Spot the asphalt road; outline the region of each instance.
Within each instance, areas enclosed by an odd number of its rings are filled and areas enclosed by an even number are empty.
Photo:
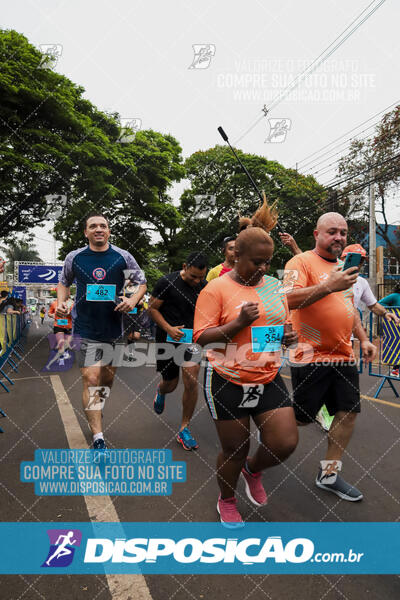
[[[400,404],[390,389],[383,389],[379,402],[363,398],[362,409],[344,464],[343,476],[363,491],[364,501],[357,503],[346,502],[315,487],[313,482],[326,445],[326,435],[316,424],[301,429],[299,447],[285,464],[271,469],[263,476],[269,499],[268,506],[258,510],[248,502],[241,483],[238,493],[239,508],[246,521],[264,522],[353,521],[399,521],[400,495],[399,460]],[[199,388],[199,399],[191,430],[200,445],[198,451],[186,452],[175,440],[180,414],[181,387],[167,398],[166,409],[161,416],[154,415],[152,405],[158,377],[153,366],[135,368],[119,368],[109,402],[104,409],[104,434],[111,448],[171,448],[174,460],[186,460],[187,482],[173,485],[173,495],[165,497],[112,497],[108,505],[121,522],[142,521],[183,522],[193,521],[212,522],[218,520],[215,507],[218,494],[214,464],[219,445],[212,421]],[[0,497],[3,521],[36,522],[91,521],[107,521],[106,515],[82,497],[57,497],[35,496],[32,484],[20,483],[19,468],[21,461],[32,459],[36,448],[69,448],[73,437],[61,417],[50,376],[41,372],[48,355],[49,320],[42,327],[37,316],[31,326],[23,359],[15,376],[16,382],[10,394],[0,390],[0,406],[8,415],[0,423],[5,432],[0,435],[1,472]],[[400,578],[396,576],[256,575],[171,575],[144,576],[148,591],[154,600],[177,600],[227,598],[231,600],[263,599],[328,600],[390,600],[400,598]],[[81,600],[135,599],[141,597],[135,583],[129,583],[127,591],[109,591],[112,583],[106,576],[4,575],[0,577],[0,596],[2,600],[38,599]],[[81,404],[81,385],[78,368],[75,364],[69,371],[58,374],[75,414],[79,428],[76,434],[90,445],[91,439]],[[380,381],[364,374],[361,378],[361,393],[371,399]],[[286,384],[290,387],[289,369],[283,369]],[[255,434],[251,444],[256,445]]]

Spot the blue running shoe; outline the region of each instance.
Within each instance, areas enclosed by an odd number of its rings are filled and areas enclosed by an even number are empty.
[[[196,441],[192,436],[188,428],[186,426],[184,429],[178,432],[177,437],[177,442],[181,444],[185,450],[190,450],[197,449],[198,445]]]
[[[106,443],[105,443],[104,439],[100,438],[101,439],[97,439],[93,444],[93,449],[99,451],[103,451],[104,453],[107,449]]]
[[[156,394],[153,405],[154,411],[158,414],[162,414],[164,410],[165,404],[165,394],[161,394],[158,386]]]

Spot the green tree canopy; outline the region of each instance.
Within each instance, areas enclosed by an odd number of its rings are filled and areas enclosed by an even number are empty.
[[[216,146],[208,150],[194,153],[185,161],[186,175],[190,182],[190,186],[181,196],[180,210],[183,219],[182,227],[173,240],[174,250],[174,267],[178,268],[189,251],[200,250],[207,254],[211,265],[221,262],[221,249],[223,237],[238,233],[238,216],[252,216],[259,204],[259,198],[229,149],[223,146]],[[279,163],[254,154],[246,154],[236,149],[238,154],[260,189],[265,191],[269,204],[276,200],[279,214],[279,223],[284,230],[293,235],[301,248],[305,250],[313,246],[312,232],[319,215],[323,213],[325,194],[323,187],[319,185],[313,177],[300,175],[294,170],[285,168]],[[281,268],[290,255],[289,251],[282,246],[275,229],[273,236],[276,240],[273,268]]]
[[[6,269],[9,274],[14,272],[14,261],[25,262],[42,262],[39,254],[30,240],[22,240],[20,241],[14,241],[7,244],[7,246],[0,247],[0,251],[3,253],[6,260]]]
[[[45,219],[49,207],[57,208],[60,196],[66,196],[67,203],[55,227],[56,238],[62,242],[61,257],[73,248],[79,247],[84,240],[82,233],[82,219],[92,211],[105,212],[109,218],[113,233],[113,242],[133,252],[140,263],[146,262],[154,234],[162,240],[167,254],[169,242],[181,219],[168,194],[171,184],[180,180],[184,174],[180,146],[173,137],[149,130],[138,132],[135,137],[130,130],[124,131],[123,141],[118,114],[107,114],[99,110],[88,100],[83,97],[84,89],[43,64],[43,55],[22,35],[14,31],[0,31],[0,91],[2,98],[0,109],[1,198],[0,207],[0,233],[5,239],[15,232],[26,232]]]
[[[43,221],[47,205],[45,197],[53,195],[66,195],[68,200],[84,196],[89,201],[95,201],[104,191],[114,197],[118,192],[114,185],[115,179],[124,173],[118,145],[112,142],[117,139],[120,129],[116,116],[103,113],[83,97],[84,89],[63,76],[42,65],[43,55],[22,35],[14,31],[0,31],[0,92],[2,99],[0,110],[1,200],[0,205],[0,233],[5,237],[16,231],[25,232]]]
[[[55,226],[56,237],[62,242],[62,255],[73,249],[84,245],[83,228],[83,219],[89,212],[98,210],[104,213],[109,220],[112,233],[111,241],[132,253],[144,270],[154,256],[151,254],[152,242],[155,236],[161,239],[165,254],[168,255],[170,242],[181,221],[181,217],[177,209],[172,203],[168,191],[173,182],[179,181],[184,175],[181,153],[181,148],[175,138],[150,130],[137,132],[133,141],[128,144],[115,144],[123,167],[123,176],[115,179],[114,186],[118,193],[109,195],[106,189],[94,200],[90,201],[85,197],[72,199]]]
[[[104,212],[110,221],[113,243],[131,251],[153,281],[161,272],[180,267],[189,251],[198,250],[206,252],[211,264],[221,261],[221,240],[227,235],[237,233],[237,214],[251,215],[258,207],[258,197],[227,147],[219,146],[192,154],[183,165],[181,146],[174,137],[150,130],[140,131],[122,141],[119,115],[102,112],[84,97],[84,89],[42,63],[43,55],[22,35],[14,31],[0,31],[0,91],[2,98],[0,109],[1,198],[0,207],[0,233],[6,240],[14,232],[26,232],[45,220],[49,204],[57,208],[60,196],[65,195],[67,202],[55,224],[55,235],[62,244],[60,259],[71,249],[84,245],[82,220],[87,214],[94,211]],[[237,150],[260,188],[265,191],[270,202],[277,200],[281,227],[295,237],[300,247],[306,249],[312,246],[312,232],[316,219],[323,211],[324,190],[311,176],[305,177],[261,156],[243,153]],[[174,204],[170,195],[171,186],[186,176],[191,186],[182,194],[178,207]],[[277,242],[274,266],[280,268],[289,257],[289,251]]]
[[[355,233],[362,237],[368,233],[369,211],[369,186],[372,182],[375,186],[376,207],[377,219],[382,222],[377,224],[377,231],[386,242],[390,254],[400,261],[400,240],[395,242],[388,235],[388,225],[387,210],[395,203],[400,179],[400,105],[383,117],[370,138],[353,141],[346,156],[340,159],[338,173],[340,178],[343,182],[338,193],[340,201],[346,212],[347,217],[353,221]]]

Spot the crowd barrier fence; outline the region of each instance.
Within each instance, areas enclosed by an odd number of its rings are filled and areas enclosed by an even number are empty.
[[[391,388],[394,393],[396,398],[400,396],[392,382],[394,381],[400,382],[399,375],[393,375],[392,372],[395,368],[399,369],[400,361],[400,326],[396,326],[393,321],[378,317],[371,312],[369,320],[369,338],[371,342],[378,340],[378,352],[377,361],[369,364],[369,376],[382,378],[374,397],[377,398],[386,383]],[[394,313],[400,318],[400,307],[389,307],[388,311]]]
[[[10,375],[11,371],[18,372],[18,362],[22,360],[22,355],[24,344],[26,339],[27,327],[28,323],[26,314],[16,315],[18,314],[2,314],[0,317],[0,385],[6,392],[10,391],[7,385],[13,385],[15,384]],[[4,418],[8,415],[0,408],[0,416]],[[3,433],[3,429],[0,426],[0,433]],[[5,371],[9,368],[8,372]]]

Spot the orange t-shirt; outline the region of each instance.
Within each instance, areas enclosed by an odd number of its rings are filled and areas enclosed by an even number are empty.
[[[325,359],[333,361],[354,359],[350,338],[353,329],[354,317],[353,292],[351,287],[347,290],[332,293],[304,308],[292,309],[291,313],[294,328],[298,334],[300,343],[312,346],[312,351],[307,351],[305,346],[300,346],[295,355],[297,360],[302,363],[319,362]],[[319,284],[327,279],[333,268],[342,265],[343,261],[339,260],[335,263],[324,259],[311,250],[292,257],[285,266],[284,289],[288,294],[291,286],[295,289],[304,288]]]
[[[196,305],[194,320],[193,338],[195,342],[206,329],[224,325],[236,319],[240,313],[242,305],[247,302],[255,302],[259,304],[260,314],[258,319],[235,335],[232,340],[227,339],[225,349],[207,351],[207,358],[218,373],[223,377],[236,384],[257,383],[266,384],[274,379],[279,369],[280,363],[280,352],[252,352],[251,331],[252,327],[267,326],[281,326],[288,318],[289,313],[287,303],[286,296],[280,292],[281,284],[277,279],[267,276],[256,286],[246,286],[236,283],[228,273],[221,277],[214,279],[200,292]]]
[[[58,323],[58,319],[55,315],[55,314],[57,307],[57,300],[54,300],[49,307],[48,316],[53,316],[54,314],[54,326],[57,327],[68,329],[72,329],[72,320],[71,313],[70,313],[65,317],[63,318],[67,318],[69,324],[65,325],[61,325]],[[71,304],[70,311],[72,307],[72,305]]]

